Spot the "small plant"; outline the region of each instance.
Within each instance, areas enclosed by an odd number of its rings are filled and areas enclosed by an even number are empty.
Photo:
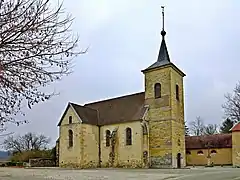
[[[16,166],[16,162],[7,162],[6,165],[9,166]]]
[[[17,161],[16,166],[21,167],[23,166],[23,162],[18,162]]]

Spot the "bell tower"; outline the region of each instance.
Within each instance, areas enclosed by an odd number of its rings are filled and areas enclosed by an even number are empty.
[[[149,109],[146,118],[149,124],[149,149],[150,167],[164,168],[165,167],[179,168],[185,166],[185,137],[184,114],[184,93],[183,78],[185,74],[171,62],[168,52],[165,40],[166,32],[164,28],[164,8],[162,5],[162,10],[163,24],[161,33],[162,39],[158,56],[157,61],[150,66],[144,70],[142,70],[145,76],[145,102]]]

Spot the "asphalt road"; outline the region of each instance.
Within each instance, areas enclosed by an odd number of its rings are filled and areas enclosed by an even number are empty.
[[[187,180],[240,180],[240,169],[236,168],[222,168],[205,168],[183,169],[178,170],[170,169],[172,170],[166,169],[114,169],[80,170],[76,170],[52,169],[26,169],[4,168],[0,168],[0,180],[62,180],[111,180],[123,180],[127,179],[134,180]]]

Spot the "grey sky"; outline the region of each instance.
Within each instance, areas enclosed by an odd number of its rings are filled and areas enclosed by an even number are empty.
[[[17,133],[23,133],[28,131],[41,132],[55,140],[58,135],[57,124],[69,100],[80,104],[137,92],[144,90],[144,78],[141,70],[152,64],[156,60],[161,40],[160,34],[161,28],[161,5],[165,5],[166,31],[167,31],[166,40],[171,60],[188,75],[185,78],[185,120],[190,121],[200,116],[208,123],[220,123],[223,115],[221,105],[224,101],[224,93],[232,91],[239,78],[240,57],[239,52],[240,43],[239,2],[231,0],[183,0],[179,1],[173,0],[79,0],[65,0],[64,6],[67,12],[71,12],[75,19],[73,30],[80,35],[80,48],[90,47],[87,54],[79,56],[75,62],[74,73],[52,86],[61,94],[48,102],[37,105],[30,111],[26,111],[30,123],[17,128],[11,127],[9,128]]]

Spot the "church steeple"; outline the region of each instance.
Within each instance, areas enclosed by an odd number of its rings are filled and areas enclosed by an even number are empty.
[[[173,64],[170,60],[170,59],[167,48],[165,40],[166,32],[164,28],[165,28],[164,20],[164,6],[161,6],[162,10],[162,29],[161,33],[162,39],[159,52],[158,54],[157,61],[147,68],[141,71],[144,73],[145,73],[151,70],[151,71],[156,69],[165,67],[170,66],[176,70],[179,73],[183,76],[185,76],[185,74]]]
[[[165,41],[166,33],[164,27],[164,8],[162,7],[163,22],[163,26],[161,32],[162,40],[158,56],[154,64],[142,71],[144,73],[145,85],[145,103],[148,107],[148,110],[145,116],[146,122],[148,122],[148,129],[149,133],[148,140],[149,158],[151,166],[156,168],[163,167],[168,167],[178,168],[185,165],[185,143],[184,120],[184,91],[183,78],[185,74],[173,64],[170,60]],[[162,146],[161,144],[166,144]]]
[[[164,6],[161,6],[162,10],[162,32],[161,30],[162,41],[160,47],[159,53],[157,59],[157,61],[146,69],[141,72],[144,72],[148,70],[162,66],[168,65],[169,64],[173,64],[170,61],[170,59],[167,48],[166,44],[165,39],[166,32],[164,28],[165,27],[164,20]]]
[[[165,61],[170,62],[170,60],[166,44],[165,39],[166,32],[164,28],[164,6],[160,7],[162,8],[162,22],[163,22],[161,34],[162,36],[162,40],[160,48],[158,57],[157,61],[162,62],[160,61]]]

